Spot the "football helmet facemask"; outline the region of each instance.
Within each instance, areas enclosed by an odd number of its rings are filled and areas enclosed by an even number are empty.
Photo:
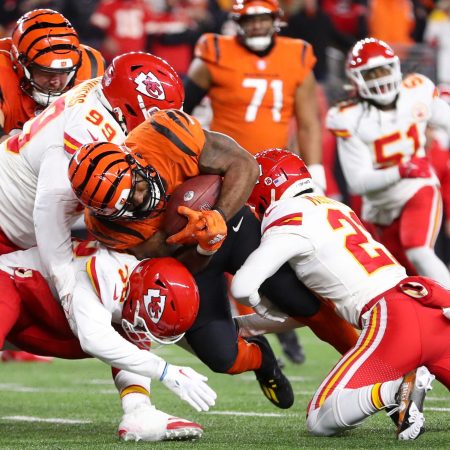
[[[162,181],[157,171],[151,166],[137,153],[132,151],[124,145],[119,145],[105,142],[84,144],[71,158],[68,173],[72,188],[81,203],[95,214],[113,220],[117,219],[138,220],[158,215],[164,210],[166,202],[165,189]],[[143,195],[139,205],[134,204],[138,195]]]
[[[263,52],[272,44],[275,33],[278,32],[281,24],[280,18],[284,14],[277,0],[234,0],[230,14],[230,17],[236,22],[239,40],[248,48],[252,51],[257,52]],[[263,35],[259,35],[249,36],[244,29],[243,24],[246,20],[251,20],[252,16],[271,15],[273,22],[272,27]]]
[[[122,313],[122,327],[131,342],[142,348],[149,348],[152,342],[156,342],[160,344],[171,344],[179,341],[195,321],[199,306],[199,293],[194,278],[184,265],[175,259],[167,257],[143,260],[139,263],[130,276],[128,290]]]
[[[112,113],[126,134],[150,117],[151,113],[157,110],[174,109],[181,109],[184,101],[184,90],[182,82],[176,71],[164,60],[151,54],[142,52],[131,52],[116,57],[106,69],[101,82],[101,88],[98,92],[100,100],[105,107]]]
[[[402,79],[402,75],[400,65],[400,60],[389,45],[382,41],[374,38],[367,38],[357,42],[349,52],[346,63],[346,74],[358,92],[359,96],[381,105],[389,105],[395,100],[400,90]]]
[[[20,79],[20,85],[22,90],[39,104],[46,106],[74,85],[76,73],[81,63],[81,53],[78,35],[72,25],[61,13],[48,9],[37,9],[23,15],[17,22],[12,34],[11,56],[16,71]],[[33,72],[38,71],[51,75],[56,74],[68,74],[64,84],[53,90],[49,87],[40,86],[33,78]]]
[[[310,174],[305,164],[301,158],[289,151],[275,148],[266,150],[255,155],[256,160],[260,168],[260,174],[256,184],[247,202],[253,206],[258,214],[262,215],[272,202],[282,199],[293,197],[303,192],[315,188]]]

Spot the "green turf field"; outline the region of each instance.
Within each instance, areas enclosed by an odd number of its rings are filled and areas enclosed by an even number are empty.
[[[297,397],[294,406],[286,411],[275,408],[263,396],[252,373],[231,377],[212,373],[188,353],[174,346],[164,348],[159,354],[175,364],[190,365],[210,378],[210,385],[218,392],[218,400],[214,409],[207,413],[198,413],[176,397],[157,381],[153,383],[153,401],[160,410],[200,422],[206,428],[203,437],[196,442],[121,443],[116,436],[116,430],[122,414],[119,400],[110,376],[109,367],[95,360],[70,361],[56,360],[52,364],[16,363],[0,364],[0,449],[93,449],[181,449],[198,448],[211,450],[218,449],[369,449],[450,449],[450,393],[436,381],[425,402],[427,432],[414,442],[397,442],[392,422],[383,413],[371,418],[361,427],[334,438],[312,438],[307,433],[304,420],[306,404],[321,380],[338,356],[336,352],[320,342],[306,330],[300,330],[300,335],[307,354],[307,361],[299,367],[288,363],[285,370],[290,377]],[[278,343],[271,338],[274,349],[280,354]]]

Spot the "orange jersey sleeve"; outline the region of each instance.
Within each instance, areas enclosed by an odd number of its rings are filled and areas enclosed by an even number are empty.
[[[177,186],[187,179],[199,174],[198,162],[205,143],[205,136],[200,124],[196,119],[178,110],[157,111],[148,121],[135,128],[127,137],[125,144],[135,152],[140,154],[148,163],[156,169],[161,177],[166,189],[166,195],[170,195]],[[142,243],[152,237],[154,233],[161,228],[164,218],[164,213],[154,218],[150,218],[137,221],[122,220],[108,221],[86,212],[85,219],[88,230],[101,242],[108,247],[120,250],[124,250]]]
[[[103,58],[100,52],[90,47],[85,45],[81,45],[81,64],[77,72],[76,77],[75,84],[78,84],[86,80],[95,78],[104,74],[105,67],[105,63]]]
[[[211,76],[211,87],[208,93],[211,100],[213,112],[212,130],[224,133],[232,137],[242,146],[253,154],[269,147],[288,147],[289,123],[295,113],[295,96],[297,89],[312,70],[316,61],[311,45],[302,40],[276,36],[275,46],[268,54],[262,57],[248,51],[238,41],[235,37],[206,34],[198,42],[195,49],[195,56],[201,59],[207,66]]]

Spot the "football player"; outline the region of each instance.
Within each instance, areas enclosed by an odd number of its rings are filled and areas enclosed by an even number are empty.
[[[54,100],[73,86],[87,80],[103,75],[104,63],[101,54],[96,50],[80,43],[77,33],[68,20],[59,12],[48,9],[38,9],[27,13],[19,18],[10,38],[0,39],[0,141],[21,130],[27,120],[34,117]]]
[[[415,73],[402,78],[399,58],[387,44],[374,38],[367,38],[356,43],[348,55],[346,73],[354,88],[357,97],[332,108],[328,113],[327,126],[337,137],[338,152],[344,175],[351,191],[363,198],[362,217],[375,231],[379,239],[407,269],[410,274],[421,274],[436,280],[450,288],[450,275],[447,268],[434,252],[434,244],[440,227],[442,215],[442,201],[438,181],[426,157],[424,145],[426,141],[425,131],[428,124],[450,130],[450,106],[438,96],[435,86],[426,76]]]
[[[153,109],[182,106],[184,93],[181,81],[171,66],[161,59],[147,53],[129,53],[117,57],[108,68],[103,77],[82,83],[61,96],[38,116],[25,123],[23,131],[0,144],[0,254],[32,247],[38,244],[44,266],[51,275],[60,297],[69,300],[75,284],[70,235],[70,226],[81,214],[78,201],[71,188],[67,175],[69,156],[82,144],[97,139],[122,143],[127,132],[146,119]],[[0,348],[20,313],[20,304],[3,299],[0,303]]]
[[[450,388],[450,292],[433,280],[421,276],[408,277],[405,270],[382,244],[374,240],[351,209],[344,204],[312,193],[313,182],[305,164],[298,156],[284,150],[271,149],[255,155],[261,170],[260,178],[249,200],[262,219],[262,239],[259,248],[253,252],[235,275],[232,286],[232,295],[249,306],[257,306],[261,301],[259,289],[264,280],[288,262],[306,286],[322,298],[332,302],[341,316],[362,331],[357,344],[342,357],[322,383],[308,406],[307,428],[315,436],[330,436],[358,425],[367,417],[385,408],[399,407],[396,413],[398,439],[416,439],[423,431],[423,401],[434,377],[428,370],[432,371],[446,387]]]
[[[203,429],[196,423],[166,414],[151,405],[149,397],[150,379],[156,379],[198,411],[206,411],[215,404],[216,393],[205,383],[207,379],[190,368],[174,366],[149,351],[152,343],[169,344],[179,341],[195,320],[199,303],[199,294],[193,277],[183,265],[172,258],[139,261],[133,256],[100,248],[92,242],[84,242],[75,247],[77,279],[72,301],[64,313],[54,295],[55,287],[42,265],[37,248],[1,255],[0,268],[1,295],[12,302],[18,298],[22,306],[22,313],[8,336],[9,340],[20,347],[41,354],[70,359],[77,359],[91,356],[111,365],[115,384],[121,396],[124,413],[118,429],[119,437],[124,440],[136,440],[154,441],[176,439],[193,439],[201,436]]]
[[[281,22],[282,12],[278,0],[234,0],[230,14],[236,25],[237,36],[204,34],[196,44],[195,57],[190,66],[185,83],[186,96],[185,111],[190,113],[206,94],[210,97],[213,114],[211,130],[226,133],[253,154],[267,147],[288,147],[290,125],[293,118],[297,119],[298,130],[297,134],[298,148],[292,148],[296,153],[300,152],[311,168],[315,180],[321,188],[325,189],[325,176],[322,164],[321,130],[316,92],[316,81],[312,70],[316,61],[311,45],[299,39],[277,36]]]
[[[110,248],[133,253],[138,257],[165,256],[179,250],[179,244],[197,244],[177,257],[195,257],[209,264],[202,271],[197,270],[196,279],[200,291],[201,305],[197,320],[186,336],[190,345],[201,360],[216,372],[233,374],[254,370],[266,396],[278,407],[287,408],[292,405],[293,397],[290,385],[280,370],[268,343],[262,338],[238,339],[227,296],[225,273],[234,273],[252,250],[258,246],[260,234],[258,221],[248,207],[237,209],[248,197],[258,173],[254,159],[234,141],[224,135],[203,130],[197,120],[181,111],[169,110],[154,113],[149,120],[134,129],[128,136],[123,147],[110,143],[86,144],[72,157],[69,167],[69,177],[75,192],[86,208],[85,219],[88,229],[100,241]],[[357,336],[354,329],[325,308],[300,284],[289,267],[284,267],[263,289],[270,298],[276,299],[291,312],[293,316],[298,316],[326,341],[332,343],[342,352],[353,346]],[[165,197],[186,179],[200,173],[216,173],[224,175],[221,196],[212,211],[199,212],[184,208],[180,210],[190,218],[187,227],[168,239],[163,229]],[[298,302],[300,296],[304,301]]]

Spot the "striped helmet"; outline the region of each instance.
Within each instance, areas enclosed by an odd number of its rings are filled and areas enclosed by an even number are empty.
[[[81,53],[78,35],[69,21],[59,12],[49,9],[37,9],[23,15],[17,22],[12,34],[12,43],[11,54],[14,66],[20,78],[22,90],[39,104],[46,106],[56,97],[68,89],[74,84],[76,72],[81,64]],[[68,74],[67,81],[63,87],[56,90],[41,87],[33,80],[33,69],[38,69],[46,73]]]
[[[79,148],[70,160],[68,172],[72,188],[81,203],[96,215],[105,217],[110,220],[120,219],[137,220],[156,215],[163,211],[166,202],[164,186],[156,170],[148,164],[142,157],[125,146],[106,142],[86,144]],[[135,205],[134,199],[137,187],[139,182],[146,182],[142,203]]]

